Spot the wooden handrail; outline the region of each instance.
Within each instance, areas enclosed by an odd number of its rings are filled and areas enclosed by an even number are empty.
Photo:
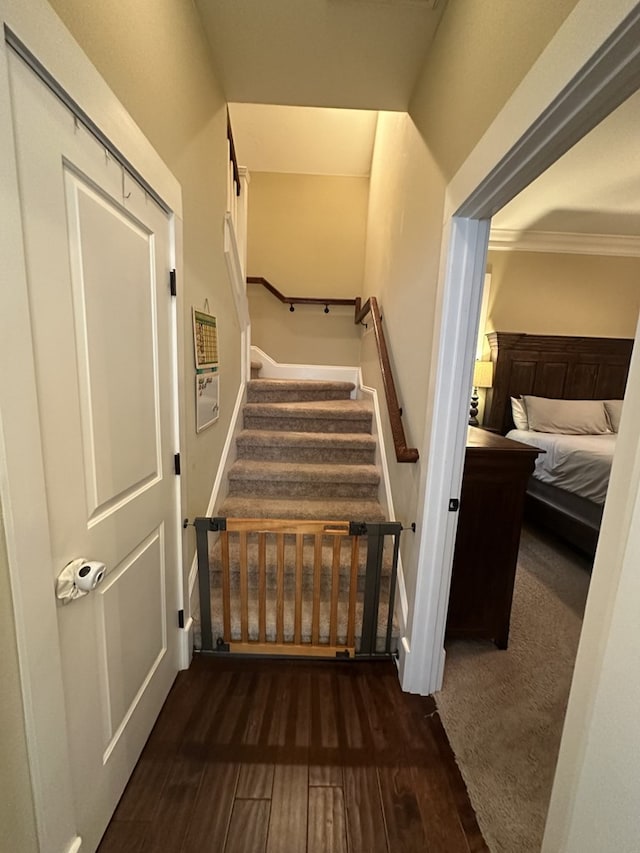
[[[234,179],[236,184],[236,195],[240,197],[241,191],[241,187],[238,163],[229,112],[227,108],[227,136],[230,146],[230,157],[233,168]]]
[[[371,314],[378,353],[379,360],[397,461],[404,463],[415,463],[419,457],[418,449],[407,446],[402,419],[402,415],[398,400],[385,338],[382,326],[382,320],[376,297],[370,297],[363,306],[360,299],[356,299],[355,318],[355,323],[360,324],[369,313]]]
[[[382,324],[382,320],[376,297],[370,297],[363,306],[360,297],[349,299],[297,297],[285,296],[264,277],[247,276],[247,283],[261,285],[283,303],[291,305],[300,304],[341,305],[353,305],[355,309],[355,324],[359,325],[368,314],[372,315],[374,332],[385,394],[397,462],[414,463],[420,458],[417,448],[407,446],[402,419],[402,415],[398,400]]]
[[[300,304],[339,305],[355,306],[358,303],[356,299],[323,298],[297,297],[286,296],[279,291],[275,286],[264,277],[248,276],[246,280],[250,284],[260,284],[283,303],[291,305]]]

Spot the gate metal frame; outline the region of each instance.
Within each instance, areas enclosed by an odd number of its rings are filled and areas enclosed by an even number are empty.
[[[360,649],[354,653],[357,659],[378,659],[394,656],[391,646],[400,537],[403,528],[400,522],[353,522],[348,522],[348,537],[367,537],[367,551]],[[193,523],[196,531],[202,653],[259,654],[265,656],[264,650],[252,652],[247,650],[249,644],[241,642],[242,652],[232,651],[226,638],[218,638],[214,644],[211,613],[211,596],[208,534],[212,532],[224,533],[227,529],[227,517],[197,517]],[[376,646],[385,539],[388,535],[394,538],[384,647],[383,651],[377,651]],[[274,649],[266,655],[285,657],[294,655],[294,645],[289,654],[285,651],[288,644],[274,643],[267,644]],[[299,524],[302,528],[309,525],[309,521],[281,520],[263,520],[288,526]],[[321,648],[310,644],[307,657],[317,657],[322,654]],[[349,657],[349,651],[343,652],[336,651],[334,656],[342,658]]]

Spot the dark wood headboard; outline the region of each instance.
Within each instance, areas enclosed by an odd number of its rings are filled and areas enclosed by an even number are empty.
[[[513,427],[510,398],[526,394],[559,399],[621,399],[624,395],[633,344],[633,339],[598,338],[493,332],[487,335],[491,348],[491,359],[494,364],[493,388],[487,394],[484,424],[504,434]]]

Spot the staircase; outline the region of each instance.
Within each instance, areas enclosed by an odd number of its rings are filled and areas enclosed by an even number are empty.
[[[353,383],[316,380],[255,379],[248,383],[247,402],[244,408],[244,429],[237,438],[237,459],[229,471],[229,495],[218,510],[218,515],[255,518],[290,518],[384,521],[384,512],[378,500],[379,470],[374,463],[376,443],[371,433],[372,411],[365,401],[350,399]]]
[[[314,380],[252,379],[248,384],[243,427],[236,440],[237,457],[228,472],[228,494],[214,514],[230,518],[279,519],[384,522],[386,515],[378,497],[380,473],[375,463],[376,442],[371,433],[373,412],[368,402],[350,398],[355,386],[349,382]],[[332,562],[339,559],[338,641],[345,642],[347,619],[347,595],[352,570],[351,537],[346,537],[337,547],[339,557],[335,557],[333,540],[326,535],[322,541],[320,642],[328,642]],[[294,536],[286,535],[284,556],[285,638],[288,643],[293,637],[293,603],[296,570]],[[312,537],[305,537],[302,587],[306,594],[302,607],[303,642],[310,642],[314,547]],[[258,535],[248,540],[249,639],[258,640],[257,591]],[[214,638],[222,633],[220,544],[210,547],[210,575]],[[275,557],[267,571],[267,640],[274,640],[276,596]],[[385,552],[378,634],[382,644],[385,636],[391,563],[388,545]],[[366,538],[358,553],[356,625],[360,626],[363,602]],[[230,539],[231,587],[232,603],[240,594],[238,542]],[[234,606],[231,635],[237,636],[239,629],[239,606]],[[356,629],[356,649],[360,635]]]

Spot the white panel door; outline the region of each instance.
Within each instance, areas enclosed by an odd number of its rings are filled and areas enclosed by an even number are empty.
[[[78,834],[87,853],[96,848],[178,669],[178,524],[176,479],[173,472],[174,432],[171,298],[168,290],[172,221],[19,59],[11,55],[10,70],[23,225],[51,545],[52,596],[55,577],[68,561],[79,556],[104,562],[108,571],[103,583],[89,594],[57,609]]]

